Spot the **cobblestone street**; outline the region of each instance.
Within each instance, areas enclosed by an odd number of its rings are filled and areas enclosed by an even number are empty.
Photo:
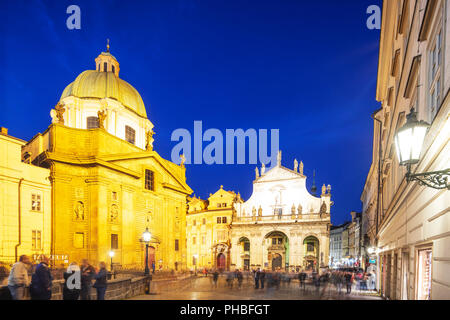
[[[378,300],[382,299],[375,293],[366,291],[364,292],[353,290],[351,294],[346,294],[344,288],[340,296],[334,286],[326,284],[318,290],[311,284],[307,284],[306,290],[300,289],[298,282],[293,282],[289,285],[282,286],[278,289],[272,288],[258,289],[254,289],[253,282],[249,279],[244,280],[242,288],[237,288],[237,283],[235,282],[232,288],[227,287],[224,278],[220,278],[217,288],[214,288],[210,277],[199,277],[191,280],[187,287],[182,290],[177,290],[173,292],[164,292],[148,295],[144,295],[133,297],[132,300]]]

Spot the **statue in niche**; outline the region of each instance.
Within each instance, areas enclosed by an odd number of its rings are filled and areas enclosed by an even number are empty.
[[[299,172],[302,176],[303,175],[304,165],[302,161],[301,160],[299,167]]]
[[[152,151],[153,147],[153,143],[154,139],[153,136],[155,133],[152,129],[146,131],[146,151]]]
[[[84,206],[83,202],[79,201],[75,204],[74,213],[74,219],[80,221],[84,220]]]
[[[327,206],[325,202],[323,202],[320,208],[320,215],[325,214],[326,214],[327,210]]]
[[[117,205],[115,204],[114,203],[111,207],[110,214],[110,221],[112,222],[116,222],[118,221],[119,209]]]
[[[104,121],[105,121],[107,114],[106,116],[106,111],[104,110],[100,110],[97,112],[98,120],[98,125],[100,129],[105,129],[104,125]]]
[[[266,164],[262,163],[261,172],[261,176],[264,175],[265,171],[265,165]]]
[[[298,162],[296,158],[294,161],[294,171],[297,172],[298,168]]]

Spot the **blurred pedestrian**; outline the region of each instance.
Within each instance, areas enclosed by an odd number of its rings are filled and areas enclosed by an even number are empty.
[[[14,264],[10,272],[8,280],[8,287],[11,294],[13,300],[24,300],[26,295],[25,289],[30,285],[30,281],[28,273],[28,269],[31,263],[29,257],[25,255],[21,255],[19,258],[19,261]]]
[[[72,262],[68,267],[66,271],[63,275],[64,281],[63,296],[63,300],[78,300],[80,295],[81,287],[81,273],[80,268],[76,262]]]
[[[259,289],[260,274],[260,270],[259,269],[254,272],[254,273],[255,289]]]
[[[42,256],[41,261],[38,265],[32,277],[30,288],[31,298],[33,300],[50,300],[52,292],[52,282],[53,278],[50,271],[49,266],[49,258],[46,256]]]
[[[104,262],[100,262],[99,265],[100,269],[97,273],[92,276],[95,280],[93,287],[96,288],[97,294],[97,300],[104,300],[107,287],[107,274],[106,263]]]
[[[353,281],[353,277],[352,273],[348,272],[344,276],[346,284],[347,294],[351,294],[351,292]]]
[[[92,279],[95,274],[96,273],[94,268],[89,263],[87,259],[83,259],[82,261],[81,268],[81,289],[80,296],[81,300],[90,300],[90,296],[92,284]]]
[[[215,269],[213,275],[213,280],[215,288],[217,288],[218,284],[218,280],[219,274],[217,270],[218,269]]]
[[[260,272],[259,278],[260,282],[260,285],[261,289],[264,289],[265,282],[265,278],[266,274],[265,269],[262,269]]]

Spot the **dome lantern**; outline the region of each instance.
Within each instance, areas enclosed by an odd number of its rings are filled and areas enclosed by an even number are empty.
[[[107,48],[106,52],[102,52],[95,60],[96,66],[96,71],[101,72],[110,72],[114,73],[114,75],[118,77],[120,68],[119,64],[117,60],[114,56],[110,54],[110,50],[109,39],[107,39]]]

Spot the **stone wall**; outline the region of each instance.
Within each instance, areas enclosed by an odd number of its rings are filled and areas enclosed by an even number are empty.
[[[105,300],[117,300],[129,298],[135,296],[141,295],[145,293],[145,283],[146,277],[141,277],[117,279],[108,281],[107,292],[106,290]],[[62,300],[63,284],[63,280],[57,280],[53,281],[52,292],[52,300]],[[8,287],[6,286],[0,286],[0,300],[7,300],[11,299]],[[92,287],[91,295],[91,299],[96,300],[96,289]]]

